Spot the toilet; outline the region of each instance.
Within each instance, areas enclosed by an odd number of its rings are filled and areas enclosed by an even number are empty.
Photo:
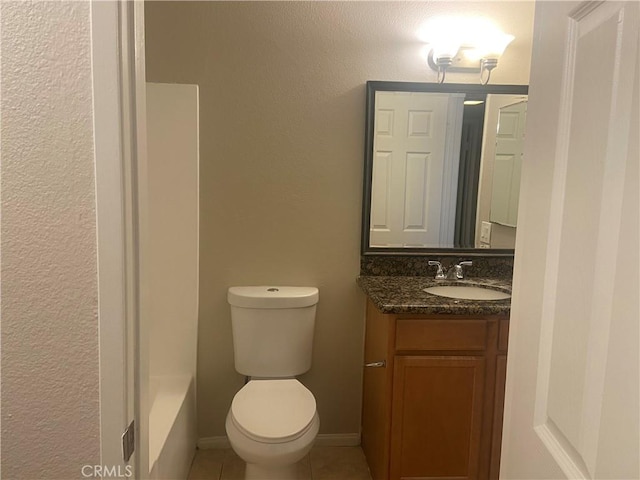
[[[229,288],[227,297],[231,312],[235,369],[250,379],[234,396],[225,424],[228,439],[233,449],[246,463],[245,480],[297,480],[297,463],[309,452],[318,433],[319,419],[313,394],[294,377],[310,370],[316,309],[319,296],[317,287],[242,286]]]

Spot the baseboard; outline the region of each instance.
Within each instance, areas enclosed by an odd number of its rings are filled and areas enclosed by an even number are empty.
[[[360,445],[360,434],[356,433],[351,433],[349,434],[319,434],[316,439],[315,445],[320,446],[356,446]],[[215,436],[213,437],[205,437],[198,439],[197,445],[199,449],[219,449],[230,448],[230,444],[226,436]]]
[[[207,437],[199,438],[197,442],[197,447],[204,450],[211,449],[218,449],[231,448],[229,441],[227,436],[215,436],[213,437]]]
[[[360,446],[360,433],[347,433],[345,434],[319,434],[316,439],[315,445],[320,446]]]

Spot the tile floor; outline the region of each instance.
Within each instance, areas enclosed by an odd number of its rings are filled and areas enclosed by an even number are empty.
[[[360,447],[323,447],[315,446],[305,458],[298,463],[299,479],[304,480],[371,480],[367,464],[363,453]],[[209,450],[198,450],[194,459],[189,476],[189,480],[242,480],[244,473],[244,462],[230,449],[211,449]]]

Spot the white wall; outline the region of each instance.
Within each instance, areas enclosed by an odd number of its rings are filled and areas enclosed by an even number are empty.
[[[225,295],[230,285],[265,284],[316,285],[320,290],[312,370],[301,378],[317,398],[322,434],[359,434],[360,424],[364,297],[354,281],[359,272],[362,182],[364,159],[365,87],[366,80],[435,81],[436,76],[419,56],[422,45],[414,36],[421,22],[438,13],[490,14],[506,31],[514,27],[516,38],[492,76],[492,83],[528,84],[533,5],[524,2],[150,2],[146,4],[147,73],[149,81],[199,84],[201,105],[201,230],[199,352],[198,360],[199,428],[201,437],[224,436],[224,420],[234,393],[242,386],[243,378],[234,371],[229,308]],[[451,74],[448,81],[478,83],[478,75]]]
[[[2,364],[2,474],[4,478],[79,478],[82,465],[100,463],[99,359],[98,352],[96,229],[91,57],[90,4],[86,2],[65,3],[53,2],[1,2],[0,6],[2,71],[0,112],[2,124],[1,163],[1,196],[2,218],[1,232],[2,318],[1,358]]]

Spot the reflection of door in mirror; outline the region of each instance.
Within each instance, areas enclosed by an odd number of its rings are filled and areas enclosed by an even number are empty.
[[[487,97],[478,198],[475,238],[476,248],[514,248],[515,244],[521,160],[526,116],[527,95],[494,95],[490,94]]]
[[[526,118],[527,102],[523,101],[518,103],[500,108],[498,116],[498,124],[494,168],[490,220],[494,223],[510,227],[515,227],[517,222],[517,215],[520,184],[520,177],[524,139],[524,127]]]
[[[455,224],[456,202],[464,94],[409,92],[386,92],[380,91],[376,93],[375,105],[370,231],[370,245],[374,247],[436,247],[453,244]]]

